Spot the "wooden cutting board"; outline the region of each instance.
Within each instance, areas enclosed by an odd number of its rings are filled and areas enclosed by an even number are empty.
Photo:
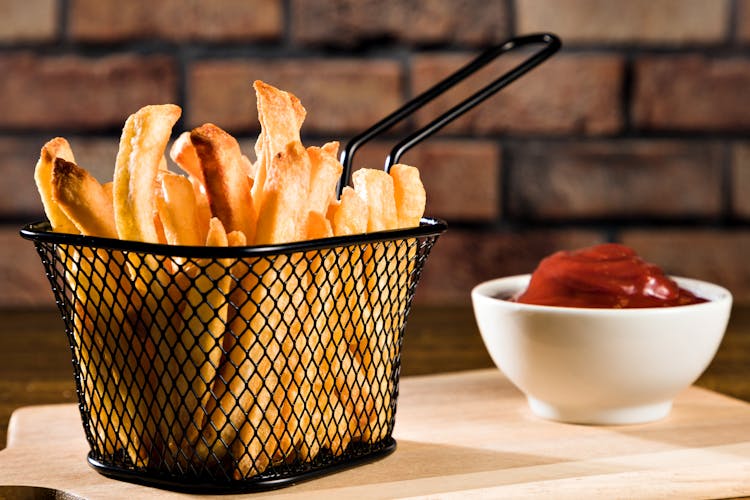
[[[272,492],[247,494],[243,497],[300,499],[429,497],[434,498],[498,498],[513,497],[596,498],[733,497],[750,495],[750,404],[695,387],[680,394],[669,417],[656,423],[610,427],[570,425],[541,420],[530,413],[521,394],[496,369],[402,379],[395,434],[399,446],[393,454],[376,462]],[[103,478],[86,464],[87,447],[75,404],[21,408],[12,415],[7,449],[0,451],[0,485],[26,485],[58,489],[75,498],[182,498],[188,496]]]

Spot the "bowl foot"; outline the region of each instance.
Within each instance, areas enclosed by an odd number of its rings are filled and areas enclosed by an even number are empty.
[[[604,425],[614,425],[631,424],[651,422],[666,417],[670,412],[672,405],[672,401],[636,406],[612,408],[588,408],[562,407],[528,396],[527,400],[531,410],[534,414],[542,418],[564,422],[581,424]]]

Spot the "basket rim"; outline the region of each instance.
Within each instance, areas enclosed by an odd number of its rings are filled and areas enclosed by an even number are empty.
[[[190,246],[151,243],[53,232],[49,221],[43,220],[25,225],[20,231],[20,237],[35,242],[76,245],[85,247],[137,252],[164,256],[206,258],[234,258],[280,254],[285,254],[342,247],[366,243],[373,243],[439,235],[447,229],[447,223],[442,219],[430,217],[422,217],[419,226],[410,228],[381,231],[344,236],[338,236],[280,244],[227,247]]]

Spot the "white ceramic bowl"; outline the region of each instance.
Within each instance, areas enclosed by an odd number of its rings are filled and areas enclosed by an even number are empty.
[[[694,382],[711,362],[723,337],[730,314],[732,297],[729,291],[717,285],[687,278],[673,278],[682,287],[710,301],[704,303],[675,307],[628,309],[597,309],[528,305],[501,299],[510,297],[527,287],[531,275],[520,275],[483,282],[472,290],[474,313],[485,345],[495,364],[526,396],[533,413],[544,418],[575,423],[596,424],[627,424],[657,420],[669,414],[675,396]]]

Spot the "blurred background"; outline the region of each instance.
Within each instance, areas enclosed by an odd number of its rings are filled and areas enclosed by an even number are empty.
[[[52,294],[32,245],[18,236],[20,225],[43,217],[32,172],[43,143],[60,134],[70,141],[78,163],[104,180],[111,180],[120,130],[127,116],[145,104],[174,102],[184,109],[176,133],[210,121],[236,134],[249,157],[258,131],[252,80],[260,79],[296,94],[308,110],[302,141],[310,146],[334,139],[343,143],[489,46],[519,34],[550,30],[562,37],[564,49],[546,63],[405,156],[403,161],[419,167],[428,193],[428,214],[446,219],[451,227],[434,248],[416,297],[417,305],[468,306],[471,286],[488,278],[532,271],[539,259],[552,252],[608,241],[622,241],[669,272],[714,281],[728,287],[742,305],[750,300],[750,0],[427,0],[379,1],[249,0],[0,0],[0,308],[53,307]],[[500,61],[358,154],[354,164],[378,168],[396,140],[517,60]]]

